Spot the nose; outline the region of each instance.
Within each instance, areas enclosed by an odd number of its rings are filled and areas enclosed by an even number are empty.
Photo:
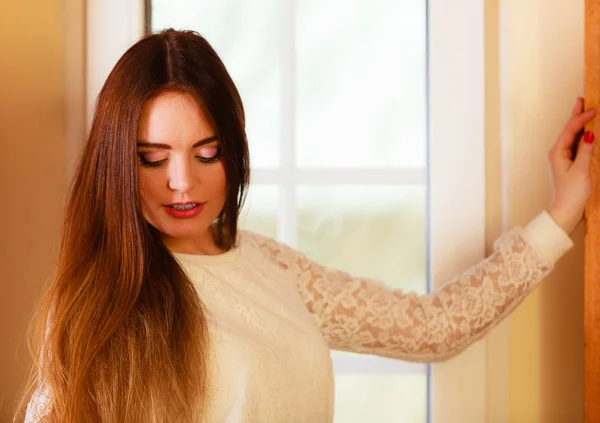
[[[178,191],[184,194],[190,191],[194,187],[193,175],[190,162],[182,158],[177,158],[169,161],[169,178],[168,185],[171,190]]]

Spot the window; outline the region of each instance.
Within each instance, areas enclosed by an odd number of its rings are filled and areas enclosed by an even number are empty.
[[[254,180],[241,225],[291,244],[323,264],[380,279],[395,287],[422,292],[483,258],[484,224],[483,151],[483,3],[479,0],[407,0],[347,1],[319,0],[257,0],[250,3],[238,0],[151,0],[145,12],[140,0],[91,0],[88,6],[88,105],[92,103],[105,77],[123,51],[142,34],[144,16],[153,31],[171,27],[197,30],[210,41],[224,61],[240,91],[246,110]],[[336,422],[437,422],[450,416],[452,421],[485,421],[485,349],[481,342],[448,363],[430,366],[338,352],[332,352],[336,374]],[[470,248],[455,249],[457,240]]]
[[[402,288],[426,292],[426,96],[426,5],[424,0],[366,2],[362,0],[346,1],[342,9],[338,0],[304,0],[299,2],[218,0],[173,3],[169,0],[151,0],[151,28],[153,32],[169,27],[198,30],[215,47],[238,85],[246,110],[254,182],[241,226],[287,242],[323,264],[361,275],[377,277]],[[427,366],[333,351],[336,380],[336,422],[425,422],[427,418]]]

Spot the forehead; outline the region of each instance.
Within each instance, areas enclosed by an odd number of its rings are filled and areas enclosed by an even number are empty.
[[[138,139],[146,142],[170,144],[174,147],[189,145],[216,134],[212,121],[205,109],[193,95],[186,93],[169,91],[161,94],[151,99],[144,105],[140,118],[138,130]]]

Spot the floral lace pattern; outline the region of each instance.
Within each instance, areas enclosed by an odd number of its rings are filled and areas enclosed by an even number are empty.
[[[552,264],[544,262],[526,242],[520,229],[515,229],[498,240],[493,254],[466,272],[430,294],[420,295],[391,289],[378,280],[356,278],[345,272],[326,268],[287,246],[255,234],[251,234],[255,244],[267,251],[270,258],[282,268],[294,273],[299,291],[307,307],[314,317],[330,348],[354,352],[372,354],[410,361],[433,362],[447,359],[457,354],[482,337],[514,309],[552,269]]]

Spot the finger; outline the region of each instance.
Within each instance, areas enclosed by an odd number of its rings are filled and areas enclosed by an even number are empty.
[[[562,136],[573,137],[589,122],[594,118],[596,113],[595,109],[591,109],[587,111],[579,114],[570,119],[563,131]]]
[[[585,174],[589,174],[590,164],[592,159],[592,155],[595,143],[595,137],[593,132],[588,131],[584,135],[581,142],[580,142],[577,150],[577,154],[575,160],[571,169],[577,169],[585,173]]]
[[[571,112],[570,118],[573,118],[583,112],[584,101],[582,97],[578,97],[575,105]]]
[[[588,123],[595,117],[596,113],[595,109],[591,109],[570,119],[556,143],[554,147],[560,155],[565,149],[569,149],[575,140],[576,136],[585,126]]]

